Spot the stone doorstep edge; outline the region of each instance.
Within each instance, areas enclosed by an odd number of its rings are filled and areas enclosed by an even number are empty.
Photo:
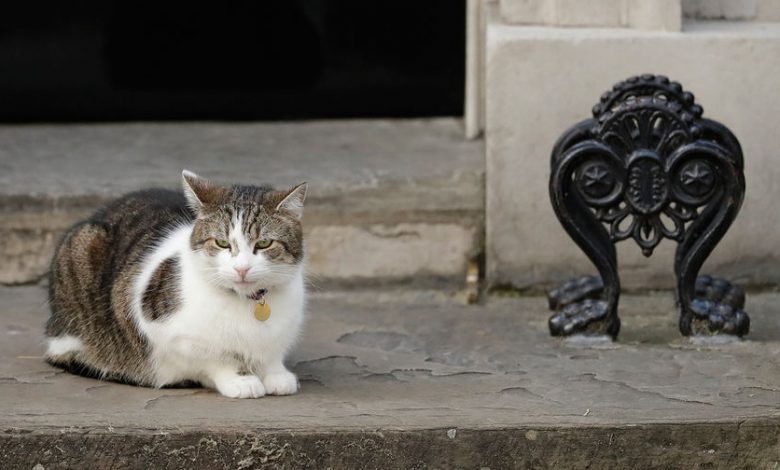
[[[483,245],[484,212],[481,200],[481,188],[472,181],[460,195],[452,188],[445,189],[443,200],[415,207],[413,201],[415,195],[423,199],[443,183],[438,181],[429,188],[418,185],[385,185],[375,190],[360,188],[337,195],[332,194],[311,198],[305,225],[306,230],[332,227],[346,229],[353,227],[366,233],[381,245],[395,236],[391,231],[375,233],[374,227],[400,226],[401,233],[412,233],[407,229],[413,223],[418,228],[427,226],[444,233],[468,234],[469,241],[460,240],[462,261],[462,267],[455,269],[438,267],[428,271],[424,265],[412,267],[406,272],[397,266],[395,272],[374,272],[346,274],[318,265],[317,278],[323,286],[360,286],[387,283],[398,285],[418,284],[459,288],[465,281],[467,263],[478,257]],[[63,231],[78,220],[87,216],[111,198],[95,195],[73,195],[58,197],[42,195],[0,195],[0,229],[15,246],[0,250],[1,264],[14,272],[0,272],[0,283],[11,285],[38,281],[46,270],[51,253]],[[394,191],[403,191],[411,187],[411,197],[392,197]],[[351,233],[336,233],[337,238],[349,237]],[[321,275],[329,271],[337,273],[332,276]],[[354,201],[356,207],[344,208]],[[440,242],[432,239],[426,243]]]
[[[6,427],[0,431],[0,467],[8,469],[73,465],[86,460],[95,465],[117,464],[167,466],[186,463],[194,468],[206,468],[217,463],[233,467],[267,465],[295,468],[328,465],[347,468],[378,467],[408,468],[428,465],[513,467],[532,465],[536,468],[592,468],[604,465],[633,465],[639,468],[696,468],[703,463],[709,468],[766,468],[780,461],[780,418],[757,418],[716,422],[658,423],[603,425],[520,426],[515,428],[479,429],[444,428],[409,430],[373,430],[320,431],[208,429],[194,430],[125,429],[108,427],[19,429]]]

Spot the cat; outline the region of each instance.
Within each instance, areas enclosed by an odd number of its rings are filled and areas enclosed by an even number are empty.
[[[282,193],[265,186],[219,186],[185,169],[182,174],[184,192],[157,189],[134,192],[114,201],[67,232],[53,257],[49,286],[51,315],[46,326],[47,346],[45,361],[73,373],[144,386],[159,387],[195,382],[231,398],[250,398],[297,393],[299,386],[296,376],[285,367],[284,358],[296,341],[302,328],[305,301],[303,236],[301,224],[306,182]]]

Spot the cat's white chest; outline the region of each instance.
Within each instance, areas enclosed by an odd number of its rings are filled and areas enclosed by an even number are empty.
[[[179,307],[166,318],[161,320],[149,320],[141,314],[136,316],[140,330],[148,340],[151,364],[154,371],[155,382],[159,385],[185,380],[195,380],[210,367],[219,367],[220,363],[230,362],[244,366],[259,367],[266,361],[281,361],[298,336],[303,319],[304,297],[304,286],[302,272],[282,287],[270,288],[264,299],[271,310],[269,317],[264,321],[258,320],[254,313],[256,302],[248,297],[209,284],[189,265],[185,255],[181,261],[180,298]],[[175,253],[159,253],[161,258]]]
[[[217,295],[205,290],[194,289],[194,292],[184,292],[184,305],[167,327],[172,336],[184,335],[195,338],[210,349],[229,354],[234,353],[257,359],[274,348],[277,343],[284,342],[287,330],[296,327],[297,319],[301,317],[302,304],[291,298],[288,292],[277,293],[269,292],[266,297],[266,302],[270,309],[270,314],[265,321],[258,320],[254,314],[256,302],[248,298],[239,296],[231,292]]]
[[[150,337],[154,360],[157,366],[158,381],[166,383],[193,378],[198,375],[200,366],[223,361],[236,361],[256,366],[270,360],[280,360],[297,338],[303,315],[302,288],[298,300],[288,292],[267,294],[266,300],[271,310],[269,318],[260,322],[254,315],[255,301],[234,294],[222,295],[204,290],[196,292],[185,292],[183,306],[165,322],[157,327]]]

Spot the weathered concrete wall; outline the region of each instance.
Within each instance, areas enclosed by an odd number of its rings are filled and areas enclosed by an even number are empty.
[[[780,1],[774,0],[682,0],[682,6],[685,16],[690,18],[705,19],[718,19],[765,22],[773,22],[780,21]]]
[[[776,0],[587,0],[496,0],[500,5],[501,18],[505,24],[526,25],[544,25],[564,27],[625,27],[650,30],[680,31],[682,18],[773,22],[780,21],[780,3]]]
[[[500,0],[501,19],[508,24],[543,25],[570,27],[626,27],[655,30],[679,31],[681,23],[681,9],[680,0],[587,0]]]
[[[590,116],[590,109],[613,83],[639,73],[660,73],[682,83],[705,109],[704,116],[719,120],[731,128],[743,144],[746,166],[747,194],[741,214],[704,269],[747,283],[780,282],[780,219],[776,206],[780,196],[780,167],[777,163],[777,117],[780,110],[780,24],[716,22],[687,24],[682,33],[646,32],[628,29],[588,29],[525,27],[491,24],[488,28],[486,79],[487,229],[487,275],[491,284],[511,284],[520,287],[557,281],[574,274],[591,272],[595,270],[563,230],[553,214],[548,196],[549,154],[555,139],[572,124]],[[645,259],[636,245],[624,241],[620,246],[619,255],[624,287],[672,287],[673,242],[665,240],[651,259]]]

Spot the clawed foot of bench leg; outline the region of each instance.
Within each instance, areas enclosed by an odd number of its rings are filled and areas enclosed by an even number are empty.
[[[579,334],[590,336],[597,336],[602,335],[615,336],[611,331],[615,328],[614,322],[620,323],[617,318],[609,319],[609,307],[606,301],[587,299],[580,302],[569,304],[551,316],[548,323],[551,335],[556,336],[569,336]]]
[[[602,280],[599,276],[584,276],[572,279],[559,287],[548,292],[548,301],[550,310],[558,310],[568,305],[588,299],[600,299],[602,295],[604,288]]]
[[[695,286],[695,297],[688,306],[683,306],[683,313],[681,317],[681,329],[685,334],[707,336],[722,334],[742,337],[749,332],[750,321],[748,315],[743,311],[745,300],[744,290],[726,280],[704,275],[698,277]]]
[[[603,299],[604,286],[601,278],[597,276],[584,276],[567,282],[560,287],[549,292],[548,299],[550,309],[556,312],[550,317],[548,324],[552,336],[568,336],[577,335],[596,336],[607,335],[614,338],[619,330],[619,319],[611,313],[609,303]]]

